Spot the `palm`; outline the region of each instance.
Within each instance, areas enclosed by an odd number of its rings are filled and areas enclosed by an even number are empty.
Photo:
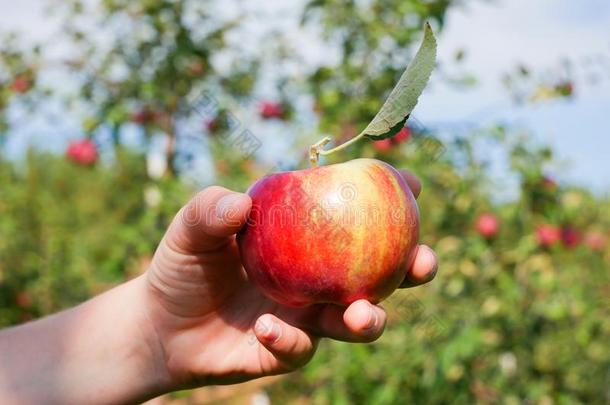
[[[178,252],[163,245],[156,255],[163,255],[164,266],[162,270],[153,265],[149,274],[150,285],[159,303],[155,321],[163,330],[176,331],[165,344],[167,355],[180,357],[183,370],[172,370],[189,375],[206,375],[206,383],[227,383],[241,381],[255,377],[288,371],[292,366],[279,361],[259,343],[254,333],[254,323],[264,313],[272,313],[292,324],[302,324],[307,321],[308,314],[320,313],[321,307],[301,309],[283,307],[265,297],[247,279],[240,263],[235,239],[231,238],[229,242],[219,250],[202,255],[190,255]],[[207,274],[214,274],[218,277],[201,277]],[[193,385],[199,385],[202,381],[196,381]],[[206,359],[205,364],[197,359]]]

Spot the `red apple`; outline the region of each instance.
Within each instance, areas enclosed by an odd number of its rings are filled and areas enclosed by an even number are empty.
[[[543,189],[548,190],[546,191],[552,192],[556,191],[558,186],[557,185],[556,181],[551,177],[547,176],[543,176],[541,184]]]
[[[397,134],[392,137],[376,141],[373,142],[373,146],[378,152],[383,153],[389,152],[393,146],[405,142],[409,140],[411,135],[410,131],[408,127],[403,127]]]
[[[603,251],[605,247],[606,243],[606,238],[604,234],[598,231],[594,230],[586,233],[584,240],[585,245],[589,247],[591,250],[598,251]]]
[[[404,179],[392,166],[374,159],[356,159],[349,162],[297,171],[274,173],[259,180],[248,190],[254,204],[247,225],[237,236],[243,263],[250,279],[254,281],[265,295],[279,303],[290,306],[303,306],[319,303],[331,303],[347,305],[358,299],[366,299],[375,303],[389,296],[403,281],[406,269],[413,260],[418,237],[419,223],[418,209],[414,198]]]
[[[210,118],[205,121],[205,126],[208,132],[212,134],[217,132],[218,131],[220,127],[220,123],[218,117],[212,117],[214,118]]]
[[[561,230],[557,227],[553,225],[545,224],[540,224],[536,229],[536,235],[539,245],[543,247],[548,247],[555,244],[560,240],[561,236]]]
[[[74,141],[70,143],[66,152],[67,158],[75,163],[87,166],[92,165],[96,162],[98,158],[98,154],[97,147],[93,141],[89,139],[84,139],[82,140]]]
[[[500,223],[497,217],[493,214],[489,213],[485,213],[480,215],[476,220],[475,227],[478,233],[484,238],[489,239],[495,237],[499,230]]]
[[[384,153],[390,151],[392,148],[392,143],[391,139],[387,138],[386,139],[375,141],[373,143],[373,147],[379,152]]]
[[[407,141],[410,139],[411,133],[409,128],[405,126],[391,139],[397,144],[402,143]]]
[[[16,76],[11,84],[11,89],[13,92],[22,94],[27,92],[30,89],[31,85],[30,81],[28,77],[21,75],[23,76]]]
[[[131,115],[130,120],[131,121],[137,124],[144,125],[151,123],[155,120],[156,116],[155,112],[148,108],[144,108],[136,112]]]
[[[285,111],[283,106],[279,103],[274,102],[270,101],[263,101],[260,106],[260,114],[262,118],[267,119],[283,119]]]
[[[569,248],[573,248],[577,246],[581,241],[582,237],[580,232],[576,229],[570,226],[564,226],[561,230],[561,239],[564,245]]]

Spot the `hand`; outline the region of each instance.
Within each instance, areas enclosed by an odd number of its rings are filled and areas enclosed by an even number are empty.
[[[236,193],[220,187],[209,187],[201,192],[182,209],[172,223],[162,241],[145,276],[145,304],[147,318],[156,333],[152,348],[164,390],[172,390],[211,384],[231,384],[263,376],[289,372],[307,363],[313,355],[319,338],[324,337],[351,342],[372,342],[382,334],[386,321],[386,314],[383,309],[364,300],[357,301],[346,308],[329,304],[322,304],[304,308],[284,307],[266,298],[247,278],[240,261],[235,234],[244,225],[251,206],[251,200],[246,194]],[[413,265],[405,271],[405,280],[400,287],[410,287],[430,281],[435,276],[437,265],[435,254],[428,246],[420,245]],[[402,172],[416,198],[421,188],[419,181],[410,173]]]

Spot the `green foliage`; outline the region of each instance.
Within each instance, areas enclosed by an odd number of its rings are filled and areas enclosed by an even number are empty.
[[[36,96],[40,96],[40,91],[31,91],[35,88],[40,59],[40,50],[37,46],[32,49],[23,50],[18,37],[12,34],[0,33],[0,148],[6,140],[6,133],[9,129],[10,125],[9,118],[9,108],[12,103],[18,102],[23,106],[31,109],[35,103]]]
[[[609,238],[610,202],[581,189],[554,184],[545,175],[553,153],[523,137],[512,137],[499,126],[443,143],[428,131],[411,127],[411,138],[380,148],[378,142],[360,142],[332,157],[330,163],[358,157],[375,157],[417,173],[424,183],[419,203],[421,214],[421,239],[438,251],[440,274],[431,285],[397,293],[385,303],[390,321],[385,335],[375,344],[359,345],[323,341],[313,363],[270,388],[273,402],[326,404],[463,403],[550,404],[607,403],[610,364],[609,245],[597,250],[583,244],[570,249],[560,244],[541,248],[534,233],[538,224],[570,225],[581,232],[596,231]],[[0,326],[7,326],[68,307],[143,271],[171,218],[193,192],[176,177],[149,179],[143,155],[125,149],[120,140],[121,129],[128,120],[137,123],[146,137],[159,132],[174,140],[178,135],[176,122],[190,116],[190,98],[204,87],[217,90],[218,98],[248,99],[258,82],[261,61],[235,58],[227,71],[214,71],[212,59],[228,49],[226,35],[241,22],[222,19],[215,10],[224,3],[189,0],[104,0],[99,2],[64,1],[65,33],[78,52],[70,64],[75,81],[81,81],[74,103],[88,112],[82,132],[93,137],[100,127],[110,127],[115,145],[106,154],[115,157],[111,163],[85,167],[72,164],[64,158],[32,151],[25,160],[15,163],[0,159]],[[460,2],[445,0],[311,0],[303,14],[303,24],[322,29],[329,46],[337,48],[340,58],[317,67],[307,78],[307,89],[315,100],[321,131],[350,139],[371,121],[401,74],[427,19],[440,30],[447,9]],[[230,144],[229,106],[222,104],[216,112],[217,123],[208,124],[207,146],[214,161],[216,183],[240,190],[272,169]],[[12,79],[26,72],[35,84],[37,53],[23,53],[7,40],[0,55],[0,137],[5,134],[7,105],[38,93],[15,93]],[[499,204],[485,164],[474,151],[481,140],[504,151],[511,166],[507,176],[514,176],[520,184],[518,197]],[[501,222],[499,235],[485,240],[472,227],[481,212],[493,212]],[[100,49],[92,24],[110,35],[107,46]],[[299,97],[283,82],[281,97],[283,105]],[[306,151],[301,139],[294,137],[293,148]],[[171,164],[177,151],[168,146],[168,160]],[[284,82],[298,79],[281,77]]]
[[[76,51],[68,64],[74,77],[80,78],[79,94],[75,97],[76,109],[82,110],[87,105],[88,117],[83,119],[83,129],[91,135],[99,126],[111,126],[115,135],[114,140],[118,144],[120,131],[126,123],[133,122],[141,126],[143,136],[150,137],[155,134],[164,134],[172,146],[178,136],[180,120],[199,116],[194,107],[204,89],[213,88],[217,94],[242,99],[250,94],[257,79],[258,61],[240,57],[231,58],[230,69],[216,72],[212,59],[213,54],[222,54],[227,48],[226,35],[239,24],[237,20],[221,17],[220,4],[191,0],[139,0],[135,1],[109,0],[88,3],[80,0],[71,0],[63,4],[66,39],[72,43]],[[171,146],[165,151],[169,174],[177,174],[177,150]],[[110,46],[99,43],[100,32],[107,36]],[[97,30],[84,30],[82,26],[98,23]]]
[[[609,272],[610,250],[596,251],[584,245],[569,249],[560,245],[547,249],[538,246],[533,233],[541,215],[531,203],[538,197],[529,193],[525,181],[520,199],[496,205],[481,163],[472,152],[473,137],[446,144],[440,156],[428,135],[417,134],[381,157],[370,144],[363,144],[357,155],[380,157],[397,166],[408,166],[422,177],[424,190],[419,202],[422,214],[422,241],[436,248],[441,266],[437,279],[431,285],[396,293],[384,304],[390,317],[387,331],[378,342],[366,346],[324,341],[311,364],[270,388],[271,396],[285,403],[307,398],[316,404],[339,403],[523,403],[603,403],[610,359]],[[53,156],[31,153],[24,165],[1,163],[0,178],[4,190],[0,197],[0,320],[5,326],[67,307],[143,271],[169,220],[191,193],[175,178],[152,184],[141,169],[141,155],[123,152],[112,166],[80,167]],[[608,230],[610,201],[597,199],[582,189],[556,187],[550,208],[583,231],[598,227]],[[242,190],[254,177],[264,174],[254,161],[244,160],[218,143],[216,153],[228,159],[233,153],[232,164],[219,171],[218,183]],[[512,173],[523,180],[541,168],[545,151],[520,139],[507,153],[520,155]],[[483,239],[472,227],[478,213],[493,211],[501,220],[500,234],[492,240]]]
[[[93,295],[144,270],[146,261],[151,255],[166,226],[180,206],[189,197],[186,189],[178,183],[162,182],[156,185],[149,183],[141,161],[144,157],[121,151],[114,166],[86,168],[69,163],[63,158],[31,152],[24,164],[18,166],[0,161],[0,182],[2,186],[0,199],[0,325],[6,326],[34,316],[41,316],[80,302]],[[146,196],[151,190],[163,196],[160,202],[146,203]]]
[[[346,127],[364,128],[374,117],[381,107],[381,100],[386,99],[390,91],[398,81],[412,53],[411,47],[421,36],[421,29],[426,21],[439,26],[443,24],[445,12],[456,1],[442,0],[423,1],[415,0],[379,0],[360,2],[349,0],[311,0],[304,13],[303,22],[307,25],[321,25],[327,41],[336,47],[340,54],[339,62],[321,66],[310,75],[309,82],[321,120],[321,129],[325,132],[335,135],[344,133]],[[345,139],[336,139],[337,145]]]

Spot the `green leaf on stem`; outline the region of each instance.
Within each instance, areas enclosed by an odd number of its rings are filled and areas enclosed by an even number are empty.
[[[393,136],[403,127],[406,120],[416,105],[419,97],[427,84],[436,61],[437,43],[429,23],[426,22],[423,41],[417,53],[386,100],[381,109],[363,132],[368,139],[379,140]]]
[[[375,140],[375,141],[390,138],[394,136],[404,128],[406,124],[406,122],[409,117],[409,115],[407,115],[404,119],[397,124],[391,128],[390,127],[389,131],[381,135],[373,136],[367,134],[365,137]]]

